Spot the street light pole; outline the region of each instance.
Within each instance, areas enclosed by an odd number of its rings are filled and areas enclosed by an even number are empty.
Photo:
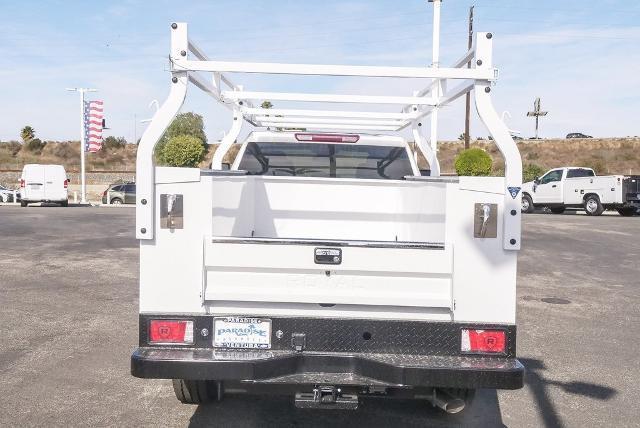
[[[67,91],[74,91],[80,93],[80,133],[81,137],[80,142],[81,164],[81,204],[87,204],[86,195],[85,168],[85,139],[84,106],[84,94],[87,92],[97,92],[97,89],[89,88],[66,88]]]

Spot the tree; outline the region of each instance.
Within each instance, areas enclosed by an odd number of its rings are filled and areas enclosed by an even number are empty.
[[[24,144],[35,138],[35,129],[28,125],[24,127],[23,127],[20,134]]]
[[[266,100],[261,103],[261,108],[265,109],[269,109],[273,108],[273,104],[270,101]]]
[[[491,174],[493,161],[490,155],[485,151],[479,148],[472,148],[461,151],[456,157],[455,162],[455,167],[456,171],[459,176],[488,176]]]
[[[188,112],[179,114],[175,117],[158,144],[155,151],[156,158],[162,162],[162,158],[161,154],[165,145],[167,144],[170,139],[179,136],[191,136],[197,138],[200,142],[204,152],[206,149],[206,143],[207,139],[204,130],[204,125],[202,116],[192,112]]]
[[[200,161],[202,161],[204,154],[204,148],[200,139],[196,137],[187,135],[181,135],[170,138],[163,147],[159,157],[161,162],[169,166],[184,167],[197,167]]]

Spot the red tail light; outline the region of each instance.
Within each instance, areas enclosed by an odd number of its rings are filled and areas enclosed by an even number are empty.
[[[102,196],[106,196],[107,194],[107,190],[105,190],[102,195]]]
[[[26,180],[22,179],[20,181],[20,187],[23,188],[25,187],[25,181]]]
[[[193,321],[175,320],[151,320],[149,326],[149,344],[193,344]]]
[[[64,187],[65,189],[68,188],[68,181],[66,178],[64,181]]]
[[[464,353],[475,353],[494,354],[505,353],[506,347],[506,335],[504,330],[484,330],[462,329],[461,350]]]
[[[303,133],[296,133],[295,137],[297,141],[310,142],[321,142],[344,143],[356,143],[359,139],[359,135],[353,134],[325,134]]]

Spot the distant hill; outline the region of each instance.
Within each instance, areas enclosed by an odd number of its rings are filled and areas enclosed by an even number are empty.
[[[593,168],[600,174],[626,174],[633,173],[640,174],[640,138],[621,138],[595,139],[577,139],[523,140],[518,143],[524,165],[533,164],[545,169],[567,165],[584,166]],[[68,171],[77,171],[80,166],[79,142],[47,142],[40,153],[29,152],[18,142],[0,143],[0,169],[21,169],[25,163],[52,163],[63,164]],[[86,154],[87,171],[102,170],[113,170],[134,171],[137,145],[128,144],[121,148],[114,148]],[[462,141],[440,142],[439,147],[439,157],[443,173],[454,173],[453,163],[455,156],[463,147]],[[485,140],[471,142],[473,147],[480,147],[488,151],[494,159],[494,172],[497,176],[503,171],[503,165],[500,153],[493,142]],[[217,145],[212,145],[201,165],[203,167],[210,165],[211,159]],[[225,161],[231,161],[237,152],[235,146]],[[420,157],[421,167],[426,167],[426,162]]]

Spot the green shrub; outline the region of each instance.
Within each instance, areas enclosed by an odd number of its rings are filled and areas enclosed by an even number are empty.
[[[492,157],[485,151],[478,148],[471,148],[460,152],[455,159],[455,167],[456,173],[460,176],[490,176],[492,169]]]
[[[523,169],[523,182],[528,182],[533,181],[536,177],[540,177],[545,171],[543,168],[536,164],[526,164]]]
[[[204,150],[206,151],[208,147],[206,146],[207,138],[204,129],[203,117],[201,115],[191,112],[184,113],[181,113],[176,116],[159,141],[155,148],[155,157],[162,163],[162,158],[161,154],[169,140],[174,137],[188,135],[199,139]]]
[[[197,167],[200,161],[202,161],[204,154],[204,149],[202,141],[197,137],[186,135],[181,135],[170,138],[167,143],[163,146],[159,156],[160,162],[168,166],[185,167]]]

